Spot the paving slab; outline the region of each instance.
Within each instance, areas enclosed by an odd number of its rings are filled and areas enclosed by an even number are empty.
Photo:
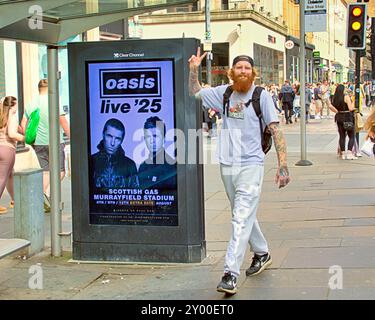
[[[328,296],[328,300],[374,300],[375,298],[375,288],[343,288],[342,290],[338,289],[334,290],[330,290]]]
[[[320,238],[324,238],[328,237],[329,238],[341,236],[342,237],[346,236],[359,237],[375,237],[375,226],[345,226],[341,227],[322,227],[321,229],[321,233]]]
[[[220,240],[227,239],[229,240],[231,236],[231,230],[232,230],[230,222],[224,225],[222,224],[212,224],[209,229],[206,229],[206,240],[209,241],[216,241]]]
[[[99,279],[90,285],[85,291],[74,296],[74,299],[85,299],[86,294],[94,299],[161,299],[161,297],[170,297],[167,299],[187,299],[186,291],[201,291],[214,292],[213,288],[215,288],[222,275],[220,272],[213,272],[207,267],[200,267],[196,268],[187,268],[184,272],[172,269],[146,276],[136,276],[104,275]]]
[[[319,287],[328,287],[329,280],[332,275],[328,273],[328,269],[268,269],[258,276],[248,277],[242,287],[255,288],[288,288],[292,287],[296,288]]]
[[[205,208],[208,210],[222,210],[229,209],[230,207],[230,203],[227,199],[223,200],[219,200],[210,198],[210,199],[205,202]]]
[[[218,212],[218,213],[211,221],[212,224],[226,224],[231,223],[231,221],[232,215],[230,210],[228,209]]]
[[[341,242],[341,246],[359,247],[360,246],[374,246],[375,248],[375,237],[343,237]]]
[[[304,217],[306,220],[323,219],[358,218],[365,218],[374,216],[374,207],[370,206],[355,206],[347,207],[349,206],[344,207],[336,206],[331,207],[317,206],[312,206],[309,211]]]
[[[320,238],[321,232],[321,228],[305,228],[303,229],[287,229],[289,230],[283,229],[275,230],[271,233],[267,235],[267,239],[279,239],[283,240],[290,239],[313,239]]]
[[[109,300],[123,299],[127,300],[132,296],[138,293],[143,292],[147,292],[143,285],[150,276],[151,275],[129,275],[125,276],[117,275],[106,275],[104,274],[89,285],[83,290],[75,294],[72,298],[74,300],[85,300],[89,299],[96,300]]]
[[[375,203],[374,190],[370,190],[370,194],[364,193],[351,196],[349,195],[341,195],[343,194],[335,195],[331,195],[329,200],[331,204],[339,204],[342,206],[375,206]]]
[[[371,247],[344,247],[322,248],[291,248],[288,253],[281,266],[283,268],[328,268],[334,265],[340,266],[343,268],[375,268],[375,247]]]
[[[324,287],[318,288],[307,287],[305,288],[240,288],[238,293],[231,297],[227,300],[326,300],[328,295],[328,289]]]
[[[42,276],[43,290],[52,291],[62,291],[68,289],[73,291],[85,288],[90,283],[102,275],[100,272],[92,272],[76,270],[69,272],[56,268],[50,268],[40,265],[42,269]],[[8,271],[10,277],[6,280],[1,282],[0,285],[5,288],[11,288],[28,289],[30,277],[32,276],[28,269],[12,269]]]
[[[74,290],[66,290],[62,291],[50,290],[44,290],[24,288],[4,288],[3,290],[0,286],[0,300],[64,300],[71,299],[72,296],[74,296],[75,292]]]
[[[283,240],[280,246],[283,247],[291,248],[306,247],[336,247],[340,246],[342,241],[341,238],[335,238],[333,239],[293,239]]]
[[[296,229],[320,227],[340,226],[344,225],[344,219],[329,219],[325,220],[311,220],[297,221],[293,221],[283,222],[281,225],[281,229]]]
[[[375,218],[352,218],[348,219],[345,219],[344,226],[374,226],[375,224]]]

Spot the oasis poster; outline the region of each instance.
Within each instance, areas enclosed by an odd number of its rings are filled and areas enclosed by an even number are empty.
[[[178,226],[177,177],[176,152],[174,135],[175,123],[174,79],[174,59],[154,59],[152,60],[94,61],[86,62],[87,95],[88,113],[89,177],[89,200],[90,224],[115,225],[153,225]]]

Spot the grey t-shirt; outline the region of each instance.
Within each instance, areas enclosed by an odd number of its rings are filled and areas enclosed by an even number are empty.
[[[227,165],[250,164],[257,164],[262,165],[264,161],[264,153],[261,146],[261,138],[259,124],[259,120],[251,103],[248,107],[243,107],[243,119],[231,118],[227,114],[223,115],[223,122],[222,129],[220,133],[218,146],[216,152],[220,163]],[[204,88],[200,90],[199,95],[205,108],[213,108],[219,111],[223,114],[223,95],[228,85],[224,85],[211,88]],[[261,94],[260,101],[261,111],[263,119],[263,128],[273,122],[280,122],[271,97],[264,89]],[[230,97],[230,108],[235,106],[239,103],[243,105],[251,99],[255,86],[254,84],[247,93],[241,93],[234,91]]]

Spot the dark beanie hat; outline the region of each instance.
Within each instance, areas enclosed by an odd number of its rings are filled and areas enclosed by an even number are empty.
[[[240,61],[246,61],[250,63],[253,68],[254,66],[254,62],[252,58],[246,55],[240,55],[236,57],[233,60],[232,66],[233,66]]]

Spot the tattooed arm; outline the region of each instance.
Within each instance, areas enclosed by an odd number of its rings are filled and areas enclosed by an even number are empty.
[[[268,125],[268,126],[272,134],[278,158],[278,167],[275,182],[279,184],[279,188],[285,187],[290,181],[289,171],[287,165],[287,153],[286,142],[283,134],[278,123],[274,122]]]
[[[189,63],[189,71],[190,69],[189,76],[189,92],[191,96],[193,96],[199,92],[202,88],[198,80],[198,70],[201,63],[204,57],[206,56],[207,52],[205,52],[201,57],[200,52],[200,48],[198,47],[197,51],[197,55],[192,55],[188,61]]]

